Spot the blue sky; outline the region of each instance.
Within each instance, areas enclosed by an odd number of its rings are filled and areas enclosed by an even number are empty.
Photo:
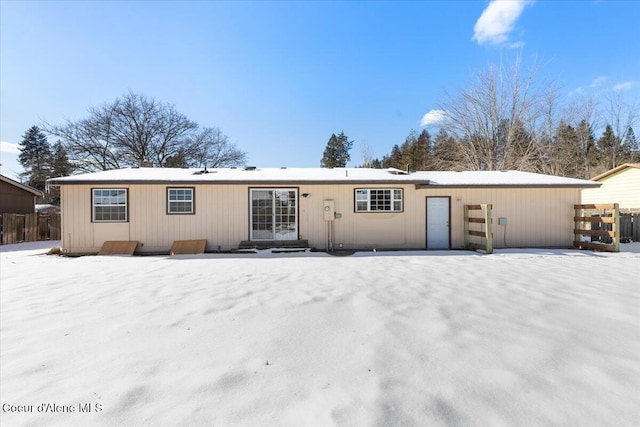
[[[640,2],[636,1],[438,2],[206,2],[118,2],[0,1],[0,132],[2,173],[14,178],[21,169],[16,160],[16,146],[29,126],[87,117],[87,108],[112,101],[130,90],[175,105],[176,109],[202,125],[218,127],[249,156],[249,164],[264,167],[317,167],[330,134],[344,131],[354,142],[350,165],[360,164],[362,145],[367,144],[377,158],[389,152],[393,144],[401,144],[412,128],[420,131],[422,118],[444,100],[444,94],[468,87],[472,73],[486,69],[488,64],[512,60],[519,53],[527,64],[539,58],[544,64],[539,76],[557,81],[564,98],[620,92],[630,102],[640,101]]]

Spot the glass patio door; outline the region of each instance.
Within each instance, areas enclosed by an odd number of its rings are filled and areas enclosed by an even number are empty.
[[[251,208],[250,240],[296,240],[298,236],[297,221],[297,189],[250,189]]]

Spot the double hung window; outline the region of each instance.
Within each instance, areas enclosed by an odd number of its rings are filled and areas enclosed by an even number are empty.
[[[92,189],[92,220],[95,222],[128,222],[128,214],[127,210],[128,206],[127,189]]]
[[[195,213],[194,196],[194,188],[167,188],[167,214],[191,214]]]

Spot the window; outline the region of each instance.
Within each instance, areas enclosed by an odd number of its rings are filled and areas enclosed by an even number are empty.
[[[403,212],[403,189],[355,189],[355,212]]]
[[[191,214],[195,213],[194,198],[194,188],[167,188],[167,214]]]
[[[125,222],[128,220],[127,215],[127,206],[128,202],[127,197],[127,189],[92,189],[92,220],[95,222]]]

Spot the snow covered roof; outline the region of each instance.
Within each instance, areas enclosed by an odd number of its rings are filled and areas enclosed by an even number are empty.
[[[174,184],[331,184],[415,184],[418,188],[441,187],[597,187],[601,184],[591,181],[516,171],[422,171],[409,173],[396,169],[342,168],[226,168],[205,170],[200,169],[158,168],[128,168],[49,179],[48,185],[126,184],[143,183]]]

